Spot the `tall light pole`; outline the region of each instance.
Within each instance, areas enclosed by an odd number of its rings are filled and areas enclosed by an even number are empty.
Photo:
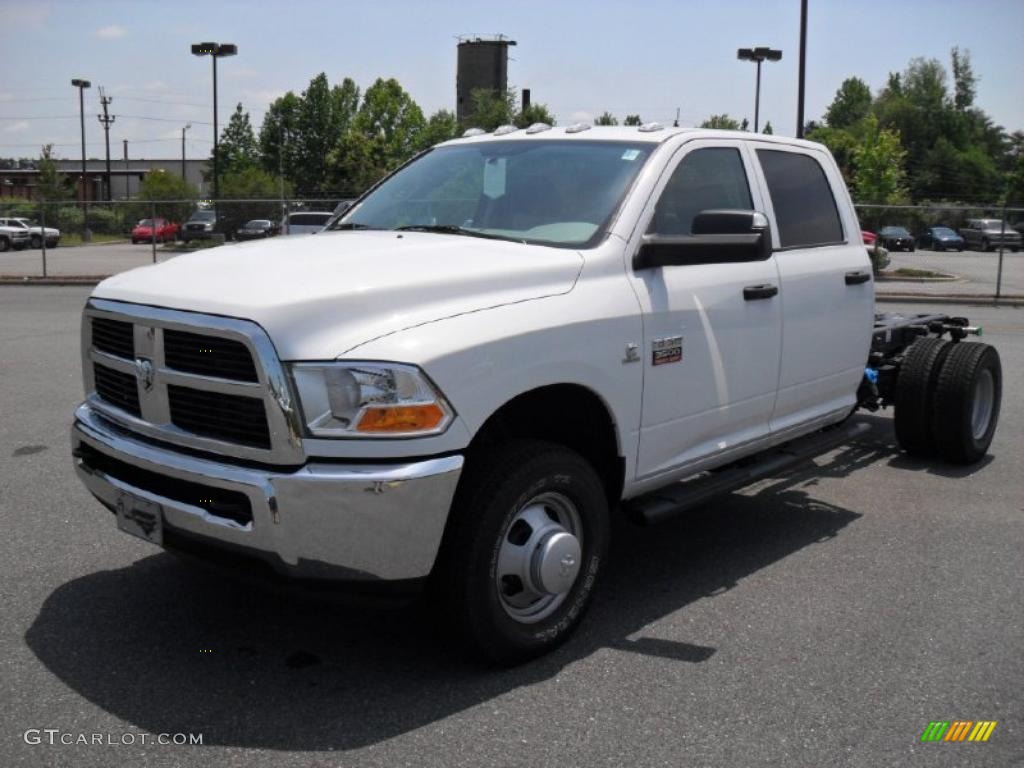
[[[192,54],[198,56],[210,55],[212,59],[213,85],[213,120],[214,142],[213,152],[214,202],[215,218],[219,216],[218,204],[219,198],[218,144],[217,68],[217,59],[222,57],[233,56],[237,54],[237,45],[232,44],[209,42],[190,45]],[[215,220],[215,226],[219,222],[219,218]]]
[[[737,59],[756,62],[757,70],[755,96],[755,108],[754,131],[756,134],[759,129],[759,107],[761,72],[761,66],[763,61],[779,61],[782,57],[782,51],[777,49],[773,49],[766,47],[758,47],[754,48],[742,48],[737,50]]]
[[[807,17],[807,0],[801,0],[801,14],[800,37],[799,59],[797,123],[796,138],[804,138],[804,113],[805,91],[806,57]]]
[[[86,154],[84,108],[84,89],[91,88],[91,82],[84,79],[76,78],[71,80],[72,86],[79,89],[81,135],[81,189],[83,205],[83,241],[91,240],[90,232],[88,228],[87,211],[86,165]]]
[[[181,151],[181,173],[183,181],[187,180],[186,173],[186,131],[192,127],[190,122],[182,128]]]

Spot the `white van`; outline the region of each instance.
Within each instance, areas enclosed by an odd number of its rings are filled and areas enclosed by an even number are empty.
[[[334,214],[331,212],[294,212],[287,215],[282,223],[282,234],[287,235],[312,234],[321,231]]]

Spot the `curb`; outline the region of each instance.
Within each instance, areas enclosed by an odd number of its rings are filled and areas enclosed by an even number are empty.
[[[1024,296],[1003,296],[997,300],[992,295],[962,295],[940,294],[933,295],[921,294],[897,294],[875,293],[875,302],[919,304],[940,304],[1008,307],[1024,307]]]
[[[93,276],[57,276],[51,277],[17,276],[0,275],[0,286],[94,286],[108,277],[107,275]]]

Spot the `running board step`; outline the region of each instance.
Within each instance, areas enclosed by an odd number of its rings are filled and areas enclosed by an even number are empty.
[[[624,505],[627,514],[637,522],[644,524],[657,523],[699,506],[718,496],[737,490],[764,478],[776,476],[837,446],[857,438],[870,430],[871,424],[864,422],[856,422],[826,429],[794,440],[714,471],[700,474],[691,479],[678,482],[628,501]]]

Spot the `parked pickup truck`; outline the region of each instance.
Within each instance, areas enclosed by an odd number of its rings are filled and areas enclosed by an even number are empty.
[[[27,225],[16,219],[7,219],[5,220],[0,220],[0,252],[7,251],[13,249],[20,250],[26,248],[30,243],[31,234]]]
[[[660,127],[535,126],[456,139],[428,150],[369,191],[323,234],[307,239],[279,238],[186,255],[99,283],[85,307],[81,333],[86,400],[76,411],[70,439],[80,479],[128,533],[200,560],[274,579],[332,581],[368,594],[412,594],[421,586],[450,627],[486,658],[508,664],[538,655],[561,643],[579,623],[605,565],[612,514],[652,523],[777,472],[859,434],[866,424],[848,418],[858,408],[895,407],[896,436],[908,453],[958,463],[977,462],[989,449],[1001,405],[1001,367],[994,348],[964,339],[977,331],[963,317],[875,315],[871,267],[851,200],[832,156],[819,144],[779,137]]]

